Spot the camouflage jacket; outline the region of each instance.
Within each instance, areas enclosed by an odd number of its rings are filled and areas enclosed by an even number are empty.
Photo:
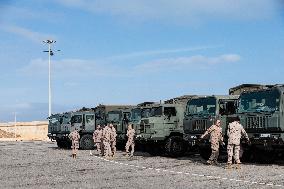
[[[128,137],[128,141],[133,141],[134,139],[135,134],[135,130],[133,129],[129,129],[131,130],[127,130],[127,132],[126,136]]]
[[[93,138],[94,142],[101,142],[103,131],[102,129],[96,129],[93,134]]]
[[[104,128],[102,133],[104,134],[102,134],[103,138],[103,141],[108,142],[110,142],[111,135],[110,137],[111,133],[111,129],[107,126],[105,127]]]
[[[214,125],[213,125],[207,129],[205,133],[200,137],[203,138],[208,135],[210,134],[210,139],[211,143],[218,143],[223,141],[222,130],[222,128],[218,126]]]
[[[228,144],[240,145],[240,140],[243,135],[245,137],[248,142],[249,140],[248,136],[247,134],[243,127],[239,122],[235,121],[231,123],[230,123],[228,127],[227,133],[228,139]]]
[[[75,131],[72,131],[69,135],[70,140],[74,141],[75,142],[79,142],[80,136],[77,130],[73,130]]]
[[[116,138],[117,134],[116,133],[116,129],[114,127],[110,127],[110,132],[111,130],[110,135],[110,141],[116,141]]]

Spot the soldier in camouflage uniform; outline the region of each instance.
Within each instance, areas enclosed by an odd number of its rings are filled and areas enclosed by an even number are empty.
[[[112,157],[114,157],[116,152],[116,137],[117,135],[116,130],[113,125],[114,124],[110,124],[109,126],[111,131],[110,136],[110,144],[112,155]]]
[[[210,157],[207,163],[211,165],[212,164],[217,164],[217,160],[219,155],[219,142],[222,142],[223,145],[223,140],[222,131],[221,122],[218,118],[215,123],[215,125],[213,125],[206,130],[206,132],[199,138],[203,139],[205,136],[210,135],[210,139],[212,152]]]
[[[103,131],[100,125],[97,125],[97,127],[93,134],[93,138],[95,145],[97,149],[98,154],[101,155],[102,155],[102,144],[101,140],[102,142],[102,137]]]
[[[79,147],[79,142],[80,136],[77,130],[77,128],[75,128],[69,135],[69,137],[72,142],[72,147],[71,145],[72,151],[72,157],[75,158],[76,158],[77,151]]]
[[[131,145],[131,150],[130,157],[132,157],[134,152],[135,142],[134,144],[135,131],[132,126],[132,124],[130,124],[129,123],[127,132],[126,136],[128,137],[128,140],[125,147],[127,155],[128,157],[129,153],[129,148]]]
[[[112,155],[111,152],[110,142],[111,136],[111,130],[109,126],[108,125],[104,127],[103,132],[103,143],[104,153],[104,157],[108,158],[109,157]]]
[[[227,152],[228,154],[228,159],[226,168],[230,169],[232,164],[232,159],[234,155],[234,159],[237,164],[237,168],[240,168],[240,163],[241,163],[239,158],[240,146],[240,140],[243,135],[249,143],[249,139],[247,134],[243,127],[239,122],[240,120],[238,116],[233,122],[229,124],[227,132],[228,140]]]

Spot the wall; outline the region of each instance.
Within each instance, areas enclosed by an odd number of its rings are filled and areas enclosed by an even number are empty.
[[[48,135],[48,122],[46,121],[34,121],[32,122],[18,122],[17,121],[16,126],[14,122],[2,123],[0,123],[0,130],[2,130],[3,135],[2,136],[1,140],[27,140],[48,140],[47,133]],[[8,133],[4,133],[3,131],[7,132]]]

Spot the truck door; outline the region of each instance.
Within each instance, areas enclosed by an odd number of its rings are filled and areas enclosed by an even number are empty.
[[[74,129],[77,128],[78,130],[79,131],[83,129],[83,117],[80,113],[80,115],[73,115],[72,120],[71,118],[72,127],[71,132],[73,128]]]
[[[164,107],[164,121],[165,129],[172,131],[173,130],[178,128],[178,125],[177,112],[175,107]]]
[[[87,131],[94,131],[95,129],[95,115],[93,114],[85,114],[85,128],[83,128]]]

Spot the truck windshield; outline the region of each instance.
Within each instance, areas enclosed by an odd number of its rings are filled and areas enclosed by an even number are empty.
[[[50,117],[49,118],[49,124],[51,124],[52,125],[57,123],[58,121],[59,123],[60,116],[52,116]]]
[[[141,118],[141,109],[139,108],[134,108],[136,109],[132,109],[131,112],[131,120],[140,120]]]
[[[62,123],[64,124],[68,124],[69,123],[71,119],[70,114],[64,114],[62,118],[63,118]]]
[[[151,108],[143,108],[141,111],[141,118],[148,118],[150,116]]]
[[[107,117],[107,121],[110,122],[117,122],[121,120],[121,116],[122,116],[120,111],[110,111],[109,113],[108,111]]]
[[[161,116],[163,111],[161,110],[163,110],[162,106],[158,106],[160,107],[153,107],[151,110],[150,116]]]
[[[268,90],[266,91],[257,91],[248,93],[244,93],[240,96],[239,100],[238,113],[255,112],[268,112],[270,113],[279,110],[279,106],[280,96],[279,92],[276,90]]]
[[[199,115],[206,114],[215,115],[216,109],[216,99],[213,97],[209,97],[211,98],[206,98],[194,99],[190,100],[187,105],[187,114],[190,115]]]
[[[71,123],[82,123],[82,115],[74,115],[73,117],[72,115]]]

